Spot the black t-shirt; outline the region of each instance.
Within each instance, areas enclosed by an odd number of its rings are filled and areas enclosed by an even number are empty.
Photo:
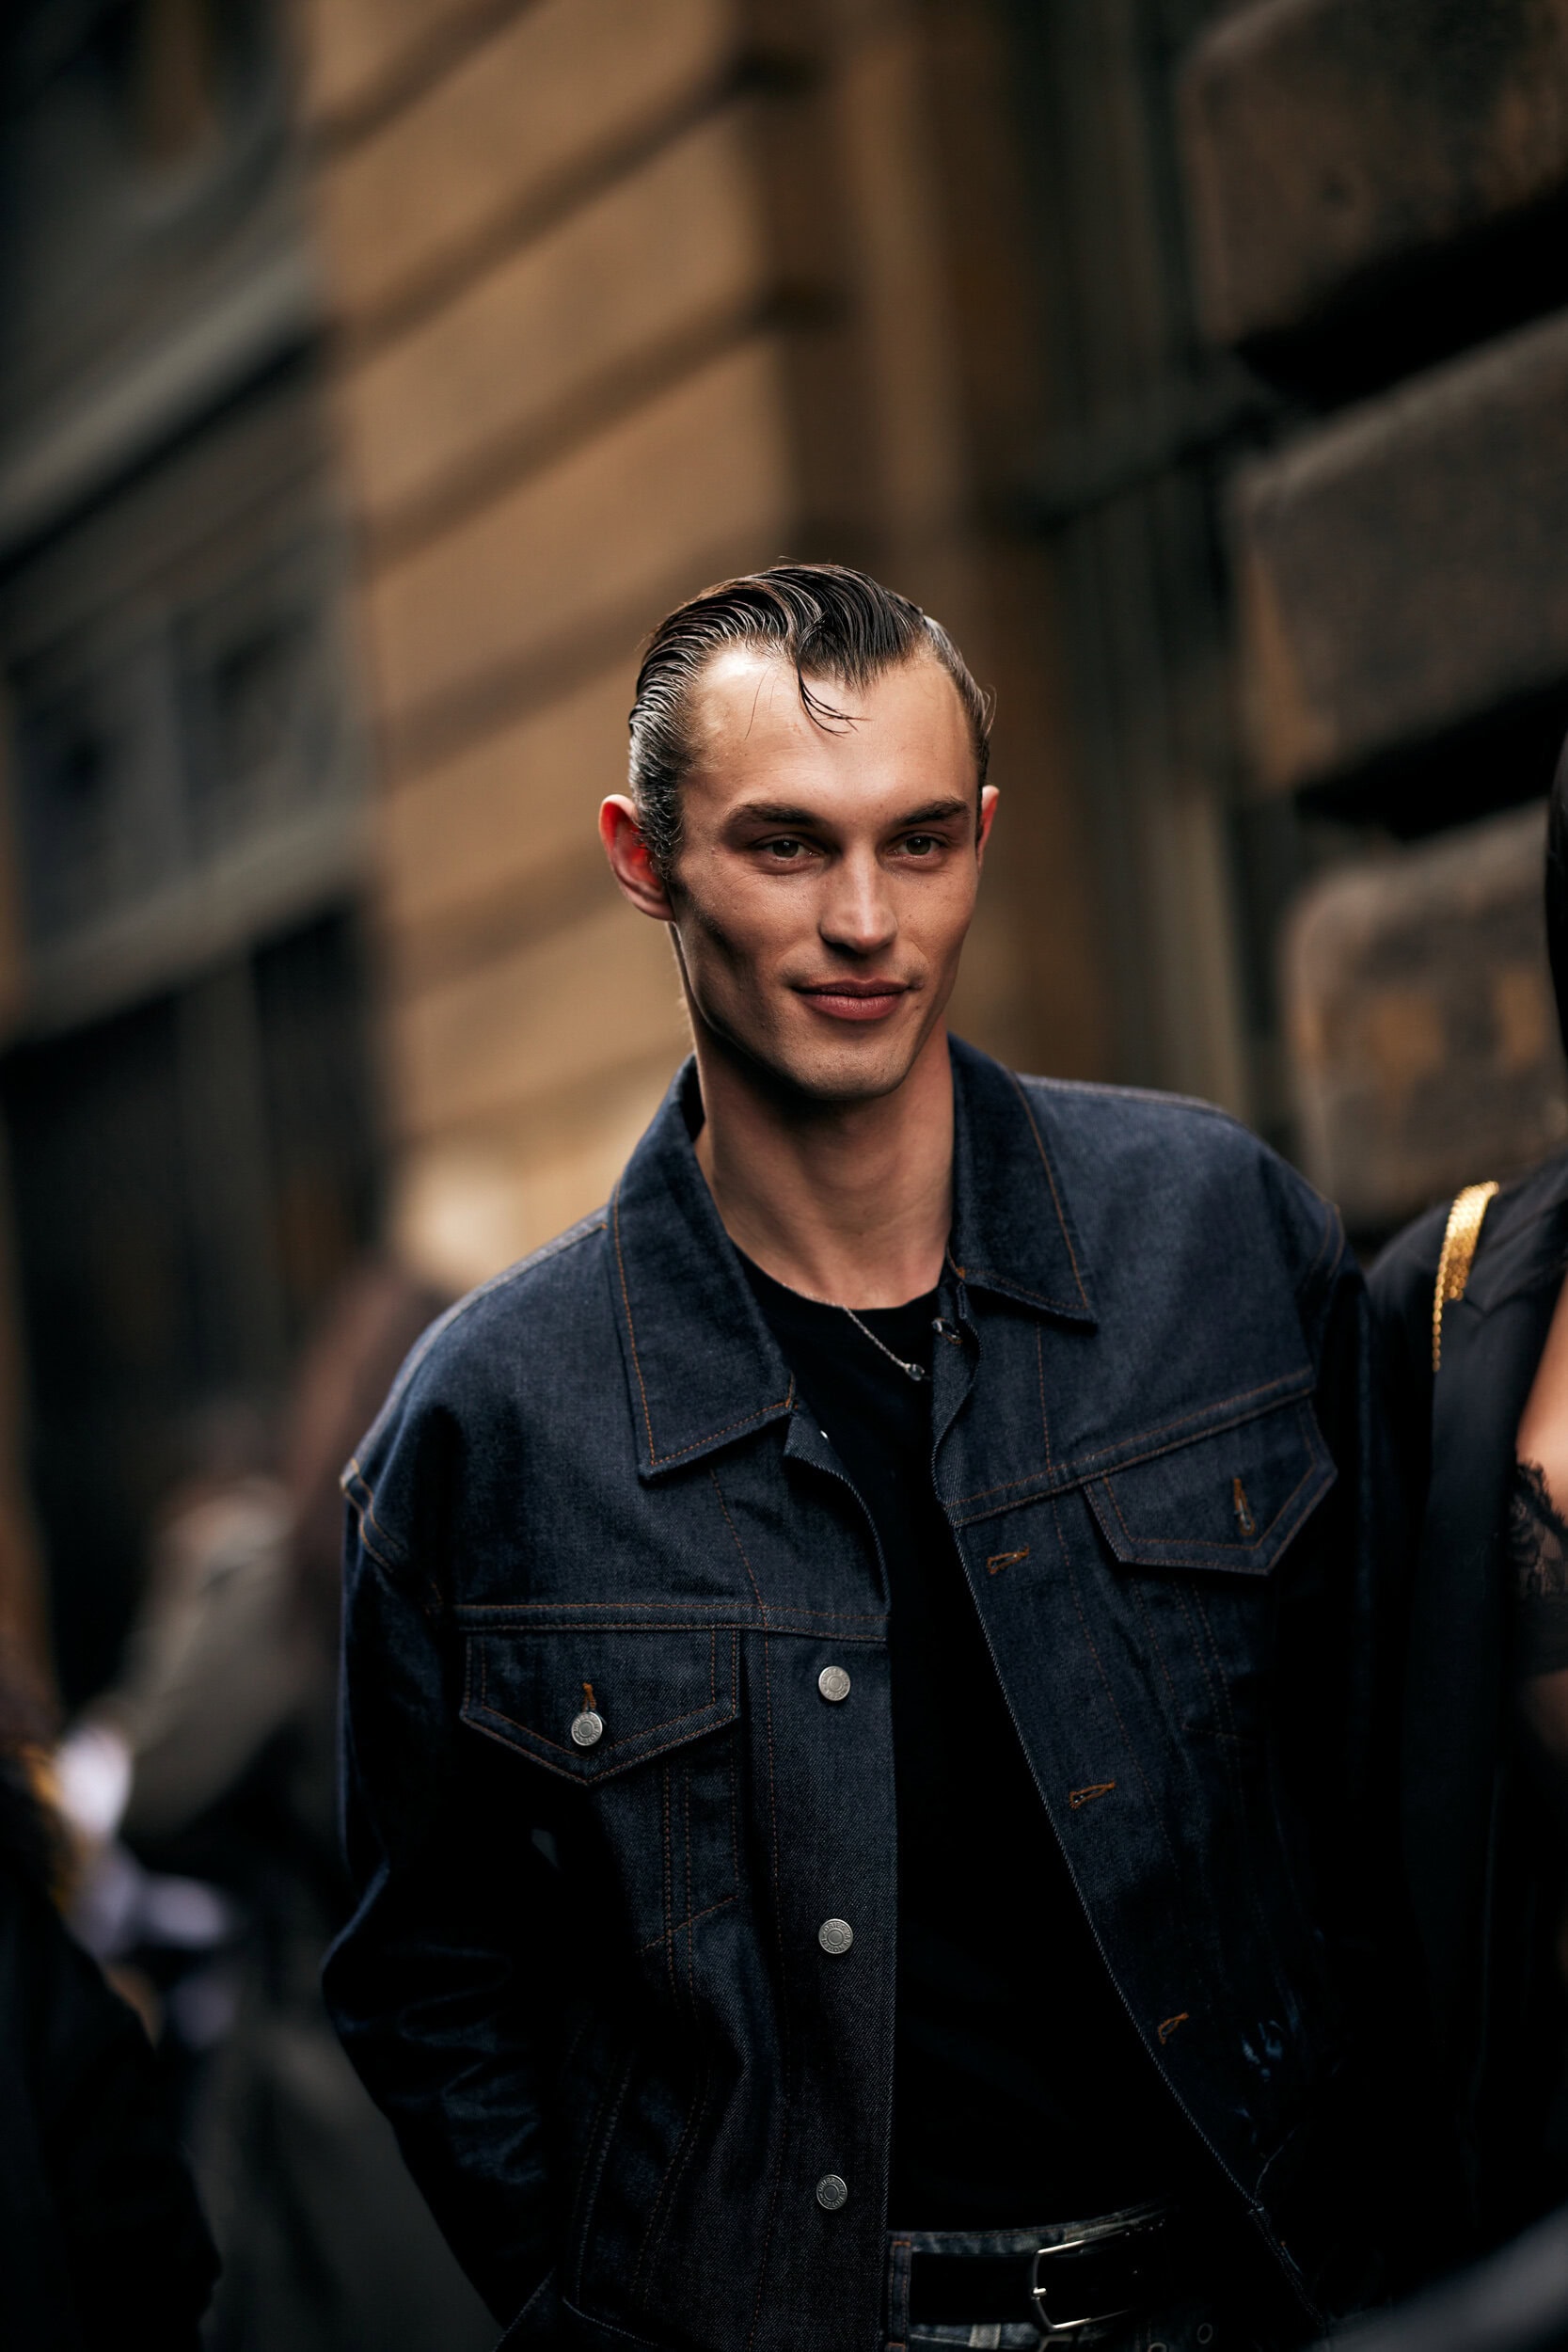
[[[900,2229],[1021,2226],[1090,2217],[1167,2192],[1179,2178],[1180,2122],[1116,1993],[1069,1876],[1012,1722],[931,1472],[930,1381],[913,1381],[858,1331],[844,1311],[794,1294],[743,1259],[754,1294],[811,1409],[872,1515],[887,1567],[898,1840],[898,1947],[891,2221]],[[860,1317],[895,1356],[929,1369],[938,1293]]]

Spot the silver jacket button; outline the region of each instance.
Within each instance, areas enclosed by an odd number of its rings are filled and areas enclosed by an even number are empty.
[[[822,1923],[818,1931],[818,1943],[825,1953],[835,1956],[847,1952],[853,1941],[853,1931],[849,1924],[841,1918],[832,1917]]]
[[[851,1687],[851,1679],[847,1671],[840,1665],[829,1665],[821,1670],[817,1679],[817,1687],[822,1697],[831,1703],[840,1703],[847,1697]]]
[[[848,2192],[847,2183],[839,2176],[831,2172],[818,2179],[816,2190],[816,2201],[821,2208],[830,2212],[837,2211],[847,2202]]]
[[[595,1710],[588,1709],[577,1714],[570,1726],[572,1740],[580,1748],[590,1748],[603,1737],[604,1722]]]

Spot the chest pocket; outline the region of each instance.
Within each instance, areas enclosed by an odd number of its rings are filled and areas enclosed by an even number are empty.
[[[467,1638],[463,1722],[583,1794],[591,1831],[604,1847],[637,1943],[651,1947],[735,1898],[737,1883],[735,1772],[739,1636],[733,1629],[551,1627],[470,1632]]]
[[[1124,1565],[1267,1576],[1334,1482],[1337,1474],[1307,1399],[1298,1399],[1218,1432],[1187,1441],[1090,1481],[1085,1491],[1112,1557]]]

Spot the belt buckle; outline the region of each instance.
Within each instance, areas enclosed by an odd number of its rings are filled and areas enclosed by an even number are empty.
[[[1163,2215],[1117,2230],[1091,2233],[1037,2249],[1033,2260],[1030,2290],[1035,2316],[1045,2339],[1069,2336],[1090,2327],[1103,2325],[1132,2314],[1139,2307],[1135,2304],[1058,2320],[1052,2317],[1047,2305],[1048,2286],[1040,2281],[1040,2265],[1057,2256],[1114,2244],[1119,2239],[1155,2235],[1167,2225]]]

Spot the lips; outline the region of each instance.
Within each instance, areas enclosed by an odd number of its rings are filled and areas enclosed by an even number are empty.
[[[819,986],[803,988],[799,992],[812,1007],[830,1018],[845,1022],[864,1023],[885,1018],[909,992],[905,984],[877,978],[862,981],[842,980]]]

